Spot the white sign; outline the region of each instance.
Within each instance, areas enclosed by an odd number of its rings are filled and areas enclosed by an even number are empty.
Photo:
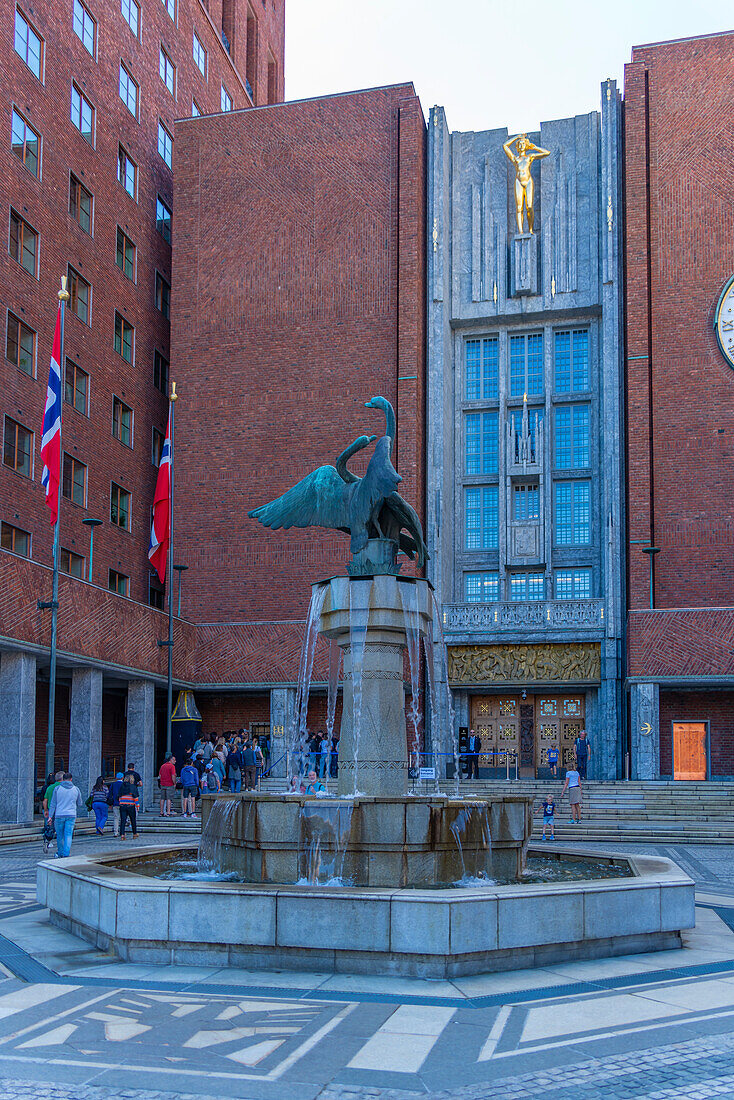
[[[421,767],[419,770],[419,780],[435,780],[436,776],[436,771],[435,767]]]

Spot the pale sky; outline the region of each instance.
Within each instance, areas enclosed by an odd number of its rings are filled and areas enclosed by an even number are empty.
[[[450,130],[479,130],[507,126],[511,131],[536,130],[540,121],[585,113],[599,106],[601,81],[612,76],[622,85],[624,63],[630,60],[632,45],[729,30],[734,21],[728,5],[710,0],[529,0],[515,0],[286,0],[286,40],[285,83],[286,99],[298,99],[388,84],[413,81],[426,115],[433,104],[445,106]]]

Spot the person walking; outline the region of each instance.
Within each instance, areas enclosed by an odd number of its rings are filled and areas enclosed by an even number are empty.
[[[176,759],[171,752],[166,752],[164,762],[160,768],[158,776],[160,787],[160,817],[170,816],[176,812],[171,809],[176,786]]]
[[[196,795],[200,777],[197,769],[192,763],[188,763],[182,768],[180,778],[182,785],[182,806],[183,816],[187,818],[193,818],[195,815],[195,807]]]
[[[581,778],[585,780],[587,777],[587,769],[590,762],[591,748],[586,729],[582,729],[575,741],[576,768]]]
[[[57,842],[57,858],[64,858],[69,856],[71,849],[74,828],[78,812],[84,808],[81,793],[72,781],[72,773],[64,771],[62,779],[54,791],[49,806],[49,819],[55,823]]]
[[[554,778],[556,777],[559,754],[559,750],[557,746],[551,746],[548,750],[548,762],[549,768]]]
[[[123,772],[117,772],[114,780],[110,785],[108,793],[108,807],[111,807],[113,820],[113,836],[118,838],[120,831],[120,811],[119,796],[122,785],[123,777]]]
[[[239,793],[242,788],[242,770],[244,766],[244,758],[237,743],[228,753],[226,765],[230,793]]]
[[[245,791],[254,790],[257,784],[257,755],[253,743],[248,741],[245,747],[243,755],[244,759],[244,771],[245,775],[244,786]]]
[[[124,775],[118,798],[120,810],[120,838],[124,839],[126,826],[129,820],[133,839],[137,839],[138,835],[137,828],[137,813],[139,806],[139,796],[140,788],[136,780],[137,773],[133,770],[128,772]]]
[[[581,802],[582,796],[581,779],[578,769],[571,769],[566,772],[565,784],[561,793],[562,798],[567,789],[571,808],[571,818],[568,824],[575,824],[580,822],[581,818]]]
[[[537,814],[542,808],[543,816],[543,823],[542,840],[546,841],[546,829],[549,828],[550,832],[550,840],[554,841],[554,827],[555,801],[552,794],[548,794],[539,807],[535,811]]]
[[[103,776],[99,776],[91,792],[91,808],[95,816],[95,821],[96,831],[98,835],[102,835],[108,819],[109,809],[108,804],[109,790],[104,781]]]

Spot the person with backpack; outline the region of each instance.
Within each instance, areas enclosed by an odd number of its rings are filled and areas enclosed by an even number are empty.
[[[588,739],[586,730],[582,729],[575,741],[575,745],[576,767],[581,778],[586,781],[587,775],[587,770],[590,759],[591,752],[590,743]]]
[[[108,804],[109,790],[104,781],[103,776],[99,776],[96,781],[90,795],[91,810],[94,811],[96,831],[98,835],[102,835],[103,831],[108,819],[109,809]]]
[[[136,778],[137,772],[129,771],[124,775],[118,798],[120,810],[120,838],[124,839],[127,821],[129,820],[133,838],[137,840],[137,813],[139,806],[139,788]]]
[[[206,768],[201,780],[201,787],[204,792],[211,794],[218,794],[221,790],[221,784],[218,776],[214,770],[213,765],[209,763]]]
[[[71,849],[74,828],[78,812],[84,808],[80,790],[72,783],[72,773],[64,772],[63,778],[54,791],[49,806],[49,817],[55,824],[57,839],[57,858],[64,858],[69,856]]]
[[[242,786],[242,771],[244,767],[244,759],[238,744],[235,744],[228,754],[226,764],[230,793],[240,793]]]
[[[120,831],[120,811],[119,796],[122,785],[123,778],[123,773],[117,772],[114,780],[109,787],[107,800],[108,806],[112,809],[113,827],[113,836],[118,838]]]
[[[191,762],[187,762],[181,770],[180,779],[182,786],[182,807],[183,817],[195,817],[195,807],[196,795],[199,783],[199,774],[197,769]]]

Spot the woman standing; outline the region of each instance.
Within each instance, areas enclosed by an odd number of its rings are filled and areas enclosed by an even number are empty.
[[[91,792],[91,797],[92,809],[95,815],[96,833],[101,836],[107,822],[109,810],[107,798],[108,799],[109,791],[102,776],[99,776]]]

